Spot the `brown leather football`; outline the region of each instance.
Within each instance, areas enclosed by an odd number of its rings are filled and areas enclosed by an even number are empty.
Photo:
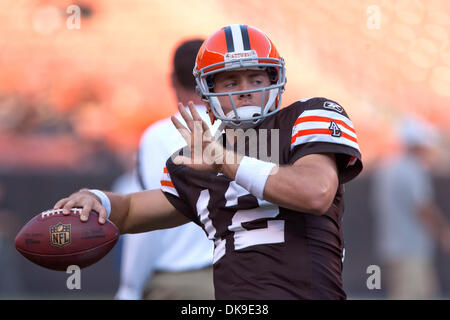
[[[66,271],[67,267],[71,265],[76,265],[81,268],[86,267],[96,262],[105,256],[114,246],[118,240],[120,234],[118,229],[111,221],[107,220],[103,225],[98,222],[98,214],[91,211],[88,221],[84,222],[80,220],[81,209],[74,207],[69,215],[62,215],[62,209],[56,210],[48,210],[37,215],[33,218],[20,230],[15,239],[15,247],[26,258],[36,264],[49,269]]]

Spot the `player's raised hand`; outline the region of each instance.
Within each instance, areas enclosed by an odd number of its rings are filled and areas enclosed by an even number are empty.
[[[190,114],[186,109],[182,103],[178,103],[178,108],[182,117],[185,120],[187,127],[182,124],[176,117],[170,117],[173,123],[185,140],[191,152],[191,157],[182,156],[178,156],[174,159],[174,163],[187,166],[195,170],[204,171],[214,171],[219,172],[225,158],[225,150],[221,144],[217,142],[211,134],[209,127],[203,120],[195,108],[194,102],[190,101],[188,104]]]
[[[53,209],[63,209],[62,213],[65,215],[69,215],[72,208],[82,208],[82,211],[80,215],[80,221],[87,221],[91,211],[96,211],[99,215],[99,223],[104,224],[106,220],[107,216],[106,209],[102,205],[100,201],[97,196],[90,192],[86,189],[81,189],[81,190],[72,194],[68,197],[60,200],[54,205]]]

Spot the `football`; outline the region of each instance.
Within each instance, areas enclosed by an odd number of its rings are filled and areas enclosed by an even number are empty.
[[[91,265],[105,256],[114,246],[118,240],[120,233],[118,229],[111,221],[107,220],[103,225],[98,222],[98,214],[91,211],[88,221],[84,222],[80,220],[81,209],[72,207],[70,215],[62,215],[62,209],[45,211],[37,215],[33,218],[20,230],[15,239],[15,247],[23,256],[34,263],[46,268],[57,270],[66,271],[67,267],[71,265],[76,265],[81,268]]]

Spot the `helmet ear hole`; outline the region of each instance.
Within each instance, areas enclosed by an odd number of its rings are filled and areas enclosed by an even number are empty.
[[[272,82],[277,82],[278,78],[278,73],[276,68],[274,67],[268,67],[267,70],[269,76],[269,80]]]
[[[213,77],[212,75],[208,75],[206,78],[206,82],[209,90],[213,91],[214,87],[214,82]]]

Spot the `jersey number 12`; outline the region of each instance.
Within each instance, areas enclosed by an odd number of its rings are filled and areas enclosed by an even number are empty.
[[[255,198],[259,205],[253,209],[237,210],[232,217],[232,222],[228,229],[234,233],[234,250],[240,250],[255,245],[279,243],[284,242],[284,230],[285,224],[284,220],[267,220],[267,227],[249,230],[244,228],[241,224],[261,219],[274,218],[279,214],[279,207],[267,201]],[[208,238],[215,241],[214,262],[218,261],[225,253],[225,240],[216,237],[216,230],[212,224],[207,207],[210,200],[210,194],[208,188],[201,191],[200,196],[197,202],[197,210],[201,223],[204,225]],[[226,203],[226,207],[237,205],[239,197],[250,195],[248,191],[232,181],[229,186],[225,194]]]

